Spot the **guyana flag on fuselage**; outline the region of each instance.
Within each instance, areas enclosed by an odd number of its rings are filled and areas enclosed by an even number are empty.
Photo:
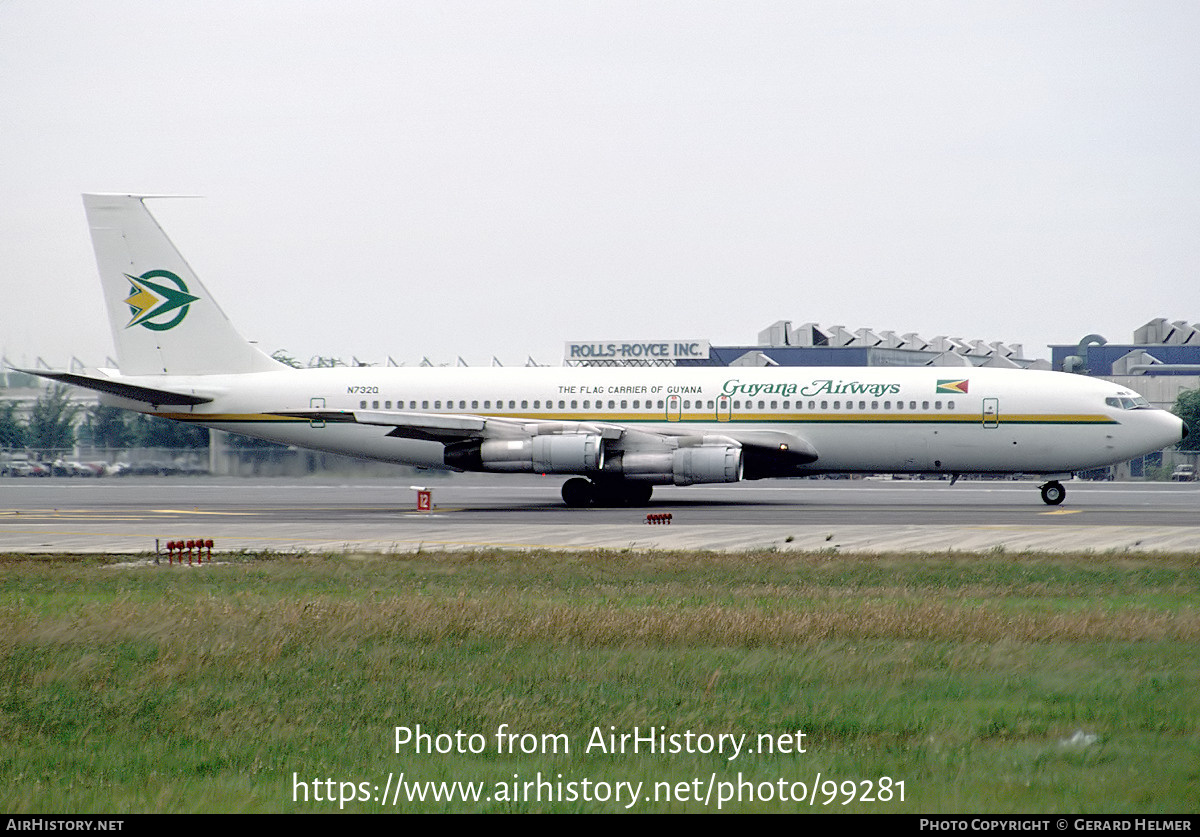
[[[949,394],[968,394],[968,379],[960,379],[958,380],[937,380],[936,393],[940,394],[944,393]]]

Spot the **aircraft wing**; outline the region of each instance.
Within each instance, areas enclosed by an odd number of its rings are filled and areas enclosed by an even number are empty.
[[[514,439],[537,435],[580,433],[590,433],[610,440],[620,438],[624,429],[617,425],[602,423],[479,416],[471,414],[439,414],[423,412],[368,410],[333,411],[310,409],[294,411],[272,411],[273,414],[293,416],[330,423],[353,423],[393,428],[388,436],[450,443],[475,439]]]
[[[482,442],[527,441],[548,437],[597,437],[602,440],[607,454],[654,455],[682,448],[707,447],[725,447],[742,449],[748,478],[795,476],[797,467],[817,461],[819,457],[813,445],[794,433],[771,430],[752,430],[722,427],[716,432],[701,433],[685,424],[637,427],[608,422],[566,421],[512,417],[493,417],[468,414],[439,414],[420,412],[374,410],[355,410],[337,411],[309,409],[293,411],[271,411],[275,414],[293,416],[330,423],[352,423],[392,428],[387,435],[400,438],[442,442],[448,449]]]
[[[106,378],[59,371],[30,369],[15,369],[17,371],[137,401],[148,403],[155,406],[193,406],[211,402],[215,398],[195,392],[183,392],[132,384]]]

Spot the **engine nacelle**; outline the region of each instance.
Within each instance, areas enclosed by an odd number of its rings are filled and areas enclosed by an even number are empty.
[[[525,439],[470,441],[446,445],[444,460],[448,466],[462,470],[477,471],[555,473],[586,473],[602,470],[604,463],[603,439],[598,435],[569,434],[537,436]]]
[[[662,484],[673,484],[683,486],[700,483],[737,482],[743,477],[742,448],[732,445],[700,445],[677,448],[671,451],[650,453],[625,452],[613,470],[618,470],[625,479]]]
[[[702,445],[694,447],[680,447],[674,453],[674,481],[676,485],[689,485],[695,483],[733,482],[741,480],[743,471],[742,451],[740,447],[721,445]]]

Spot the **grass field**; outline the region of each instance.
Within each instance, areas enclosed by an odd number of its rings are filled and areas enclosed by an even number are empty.
[[[780,553],[491,553],[406,555],[238,555],[190,568],[119,557],[0,555],[0,809],[8,812],[645,811],[866,811],[924,813],[1190,813],[1200,811],[1200,562],[1197,556],[983,554],[876,556]],[[595,746],[637,732],[667,746],[668,753]]]

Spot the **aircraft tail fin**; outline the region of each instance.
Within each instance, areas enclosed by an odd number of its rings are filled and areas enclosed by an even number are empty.
[[[119,364],[122,375],[195,375],[279,370],[282,366],[241,336],[144,205],[144,196],[85,194],[83,198]]]

